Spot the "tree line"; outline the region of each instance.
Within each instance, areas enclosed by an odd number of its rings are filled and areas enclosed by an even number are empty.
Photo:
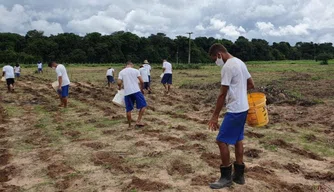
[[[160,63],[163,59],[167,59],[172,62],[187,63],[188,59],[188,47],[189,39],[184,36],[177,36],[174,40],[161,33],[153,34],[148,37],[140,37],[130,32],[119,31],[108,35],[102,35],[97,32],[87,34],[83,37],[73,33],[64,33],[56,35],[45,36],[43,31],[31,30],[24,36],[13,33],[0,33],[0,63],[35,63],[38,61],[42,61],[46,62],[52,60],[64,63],[122,63],[129,60],[137,63],[147,59],[152,63]],[[223,43],[232,55],[233,55],[245,61],[264,60],[310,60],[320,58],[333,58],[334,52],[334,48],[332,43],[297,42],[294,46],[287,42],[273,43],[271,46],[266,40],[260,39],[250,39],[240,36],[235,42],[225,39],[218,39],[211,37],[198,37],[190,40],[191,46],[191,63],[207,63],[212,62],[207,53],[211,45],[215,43]]]

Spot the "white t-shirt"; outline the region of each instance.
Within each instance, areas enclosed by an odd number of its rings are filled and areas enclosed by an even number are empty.
[[[60,77],[61,75],[62,79],[62,85],[61,85],[62,87],[70,84],[70,81],[65,67],[63,66],[65,65],[59,64],[58,65],[56,69],[57,77]]]
[[[148,64],[145,64],[143,65],[144,67],[145,68],[148,70],[148,74],[150,77],[151,73],[151,66]]]
[[[112,68],[110,69],[108,69],[106,75],[107,76],[113,76],[114,69]]]
[[[144,67],[143,67],[139,69],[140,73],[141,76],[144,82],[149,82],[148,69]]]
[[[15,66],[14,69],[15,74],[16,73],[20,73],[20,66],[18,67]]]
[[[163,64],[163,68],[165,68],[165,70],[164,74],[172,74],[172,64],[168,62],[164,62]]]
[[[119,72],[119,74],[118,79],[123,81],[125,96],[130,95],[135,93],[140,92],[140,90],[138,82],[138,77],[140,77],[140,73],[139,70],[132,68],[126,68]]]
[[[37,63],[38,69],[42,69],[42,63],[38,63],[38,65]]]
[[[227,61],[223,67],[221,71],[221,85],[225,85],[230,87],[229,88],[226,98],[226,104],[227,112],[234,113],[238,113],[247,111],[249,108],[247,94],[247,80],[252,77],[251,76],[244,62],[239,59],[234,57],[228,60]]]
[[[12,66],[8,65],[7,65],[3,67],[3,72],[5,72],[5,77],[6,79],[15,78],[14,73],[14,68]]]

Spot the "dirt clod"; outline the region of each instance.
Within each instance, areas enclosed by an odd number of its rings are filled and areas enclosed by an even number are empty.
[[[194,172],[190,164],[187,164],[178,159],[173,161],[172,161],[167,169],[169,175],[173,175],[177,173],[178,173],[178,174],[183,176],[187,174],[192,173]]]
[[[257,149],[249,149],[244,152],[244,153],[247,157],[254,158],[259,158],[260,157],[259,154],[263,152],[262,151]]]
[[[200,158],[206,162],[208,163],[208,165],[215,168],[220,167],[221,161],[220,155],[217,154],[204,152],[204,154],[203,152]]]
[[[74,169],[69,166],[64,163],[66,162],[59,161],[54,163],[53,163],[48,166],[47,168],[48,172],[47,174],[52,178],[58,178],[68,174],[74,172]]]
[[[168,142],[172,144],[175,144],[184,143],[182,144],[186,143],[186,139],[185,141],[184,139],[170,136],[161,135],[158,137],[160,141],[164,141]]]
[[[299,174],[297,173],[299,173],[301,169],[299,165],[294,163],[287,163],[289,164],[282,166],[289,171],[291,173]]]
[[[93,161],[95,165],[102,165],[106,166],[107,169],[118,171],[121,171],[125,173],[131,174],[134,172],[129,166],[125,165],[125,162],[123,158],[124,157],[118,156],[110,152],[102,151],[100,151],[93,154],[92,161]]]
[[[265,135],[258,133],[257,133],[250,131],[246,131],[244,135],[250,138],[263,138]]]
[[[133,177],[131,183],[122,190],[125,191],[137,190],[148,191],[162,191],[167,189],[171,187],[170,185],[159,182],[147,180],[148,179],[141,179],[137,177]]]
[[[88,143],[84,143],[81,145],[92,148],[96,150],[104,148],[108,145],[105,144],[100,142],[92,142]]]
[[[207,134],[201,133],[200,132],[187,136],[190,138],[188,139],[195,140],[205,141],[207,138],[208,137]]]
[[[304,174],[305,179],[316,180],[334,181],[334,173],[332,172],[323,173],[317,172],[308,172]]]
[[[214,182],[215,180],[216,179],[212,176],[206,175],[200,175],[193,177],[191,180],[191,185],[196,186],[208,186],[208,184]]]

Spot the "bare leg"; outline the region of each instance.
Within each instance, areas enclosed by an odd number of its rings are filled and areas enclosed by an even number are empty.
[[[228,144],[217,141],[217,143],[219,147],[222,163],[223,166],[226,167],[230,165],[230,155],[229,148]]]
[[[165,89],[166,90],[167,90],[167,86],[168,85],[164,84],[163,85]]]
[[[236,163],[240,165],[244,164],[243,163],[243,155],[244,151],[243,146],[243,141],[240,141],[236,143],[235,148]]]
[[[126,113],[129,126],[130,127],[131,127],[131,123],[132,119],[131,115],[131,111]]]
[[[66,96],[64,99],[63,97],[63,102],[64,108],[68,108],[67,107],[68,100]]]
[[[169,93],[171,88],[171,86],[172,85],[168,84],[168,88],[167,92]]]
[[[63,105],[63,100],[61,95],[59,93],[59,97],[60,101],[59,107],[62,107]]]
[[[146,107],[145,107],[141,109],[140,109],[138,117],[136,124],[139,125],[143,125],[141,123],[142,117],[146,109]]]

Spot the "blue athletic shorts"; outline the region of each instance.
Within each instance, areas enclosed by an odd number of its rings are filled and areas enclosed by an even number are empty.
[[[17,77],[20,77],[20,73],[15,73],[16,78]]]
[[[170,84],[171,86],[172,82],[172,74],[164,74],[164,75],[161,81],[162,84]]]
[[[112,76],[107,76],[108,82],[110,83],[114,83],[114,77]]]
[[[61,89],[61,91],[58,90],[58,94],[61,95],[62,98],[68,97],[69,95],[69,85],[65,85],[67,86],[62,86]]]
[[[125,96],[124,101],[125,99],[126,111],[127,112],[129,112],[133,110],[134,109],[134,105],[136,102],[136,107],[137,109],[141,109],[147,106],[147,104],[143,94],[140,92],[135,93],[130,95]]]
[[[226,114],[222,123],[218,134],[216,140],[220,142],[229,144],[234,145],[238,142],[244,139],[244,127],[246,122],[248,111],[244,111],[246,112],[236,113],[226,113]]]
[[[42,70],[42,68],[38,68],[38,71],[41,72]]]

